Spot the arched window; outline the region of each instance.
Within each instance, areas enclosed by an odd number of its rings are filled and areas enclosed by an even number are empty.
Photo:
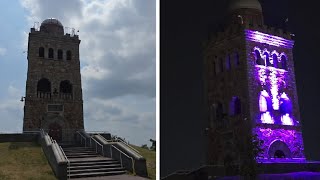
[[[281,58],[281,67],[282,69],[287,70],[287,60],[285,55],[282,55]]]
[[[273,58],[272,62],[274,67],[277,68],[278,68],[278,58],[276,54],[273,54]]]
[[[235,58],[234,56],[235,60],[235,66],[239,66],[240,65],[240,61],[238,52],[235,52],[235,56],[234,54]]]
[[[263,52],[265,53],[262,55],[264,55],[264,59],[266,63],[267,66],[272,66],[271,62],[270,64],[269,54],[267,52]]]
[[[241,102],[239,98],[237,97],[232,97],[232,99],[230,103],[230,115],[232,116],[236,115],[241,114]]]
[[[261,65],[265,65],[265,64],[262,58],[261,57],[260,52],[257,50],[253,51],[255,52],[256,64]]]
[[[219,102],[217,103],[216,116],[218,120],[222,120],[223,116],[223,107],[222,103]]]
[[[61,81],[60,86],[60,93],[67,93],[71,94],[72,92],[72,86],[70,82],[71,81],[65,80],[63,81]]]
[[[42,79],[38,81],[37,87],[37,91],[44,92],[51,92],[51,83],[48,79],[44,78],[42,78]]]
[[[272,109],[272,101],[269,95],[266,90],[262,90],[264,91],[261,91],[259,98],[259,106],[260,112],[262,112],[271,111]]]
[[[51,98],[51,83],[48,79],[44,78],[42,78],[42,79],[38,81],[37,86],[37,97],[44,98]]]
[[[223,60],[224,59],[220,58],[220,64],[219,62],[220,68],[220,72],[223,72],[224,68],[223,64]]]
[[[231,69],[231,61],[229,53],[226,57],[226,69],[229,70]]]
[[[63,52],[60,48],[58,51],[58,59],[61,60],[63,59]]]
[[[281,115],[290,114],[292,113],[292,105],[291,101],[288,97],[286,93],[282,93],[280,97],[280,101],[279,103],[280,105],[279,110],[281,114]]]
[[[48,58],[54,58],[54,51],[51,47],[50,49],[49,47]]]
[[[67,56],[67,60],[71,60],[72,56],[72,54],[70,50],[68,50],[66,54]]]
[[[41,47],[39,49],[39,57],[44,57],[44,49],[45,48]]]

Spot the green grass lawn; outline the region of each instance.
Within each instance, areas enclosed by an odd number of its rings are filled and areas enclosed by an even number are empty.
[[[146,158],[147,168],[149,176],[152,180],[155,180],[156,178],[156,151],[153,151],[143,148],[132,145],[130,146],[132,146],[137,150],[139,151],[142,156]]]
[[[42,150],[41,146],[35,143],[27,142],[13,142],[11,143],[0,143],[0,180],[56,180],[53,172]]]

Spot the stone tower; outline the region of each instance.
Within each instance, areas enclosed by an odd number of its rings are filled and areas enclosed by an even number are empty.
[[[263,141],[262,147],[264,151],[258,159],[262,161],[293,160],[297,158],[304,158],[304,149],[301,131],[300,116],[295,79],[293,57],[292,50],[294,43],[289,32],[285,32],[281,29],[275,29],[264,25],[261,4],[256,0],[235,0],[230,3],[228,11],[228,18],[222,32],[215,32],[206,45],[204,53],[205,81],[206,99],[208,107],[208,144],[207,159],[209,164],[241,163],[247,156],[252,135]]]
[[[60,21],[52,18],[44,20],[41,24],[40,29],[31,28],[28,41],[28,65],[24,111],[24,116],[23,131],[37,130],[42,129],[46,130],[56,141],[66,140],[69,132],[78,129],[84,129],[83,118],[83,103],[81,81],[79,53],[79,47],[80,41],[78,35],[66,33],[64,33],[64,28]]]

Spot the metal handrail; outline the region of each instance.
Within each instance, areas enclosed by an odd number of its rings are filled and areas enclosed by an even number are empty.
[[[130,147],[129,143],[126,142],[120,138],[116,137],[116,140],[121,142],[134,151],[139,154],[140,154],[140,152],[131,146]]]
[[[70,162],[67,157],[61,146],[59,144],[59,147],[62,152],[64,156],[67,161],[68,165],[67,172],[68,170],[68,176],[67,176],[69,180],[71,176],[70,173]]]
[[[8,134],[23,133],[38,133],[42,131],[40,130],[36,131],[0,131],[0,134]]]
[[[106,131],[86,131],[86,133],[98,133],[96,134],[105,133],[110,133]]]
[[[112,157],[112,150],[111,146],[112,147],[119,151],[120,153],[120,159],[121,167],[123,167],[122,156],[121,158],[121,153],[125,155],[126,157],[130,158],[132,162],[132,167],[134,175],[135,173],[135,166],[134,159],[133,158],[129,156],[125,153],[113,145],[111,144],[110,146],[111,152],[110,150],[111,154],[111,159]]]
[[[103,145],[96,140],[91,136],[90,139],[90,147],[91,145],[91,139],[95,141],[96,143],[96,154],[97,152],[97,144],[99,144],[102,148],[102,153],[104,157],[104,150]]]
[[[81,145],[82,143],[82,138],[84,138],[85,144],[85,148],[86,146],[86,138],[78,131],[76,132],[82,137],[81,140]]]

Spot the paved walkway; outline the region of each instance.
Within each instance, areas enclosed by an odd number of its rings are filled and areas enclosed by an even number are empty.
[[[147,178],[139,177],[140,176],[126,175],[117,175],[115,176],[110,176],[98,177],[94,177],[80,178],[76,178],[72,180],[148,180]]]

